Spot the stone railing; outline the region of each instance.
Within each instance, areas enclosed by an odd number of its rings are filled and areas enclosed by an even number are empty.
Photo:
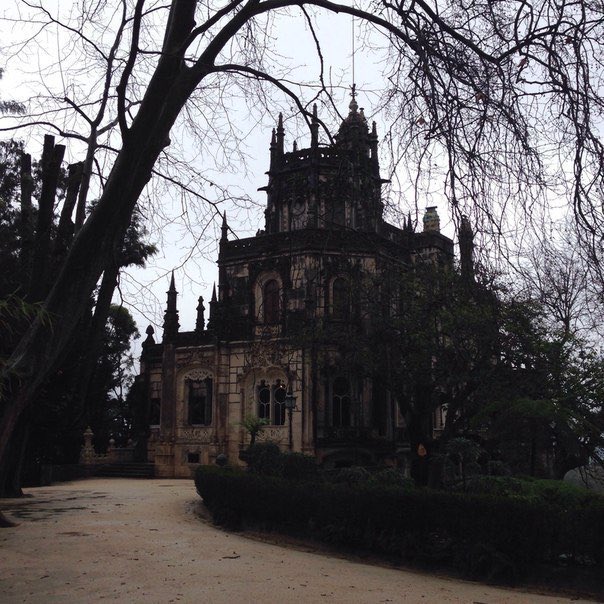
[[[116,447],[114,439],[110,439],[108,449],[106,454],[100,454],[96,453],[93,443],[94,434],[89,426],[84,433],[84,444],[81,449],[80,456],[80,465],[97,465],[111,463],[128,463],[134,461],[134,445],[129,442],[129,446],[120,448]]]

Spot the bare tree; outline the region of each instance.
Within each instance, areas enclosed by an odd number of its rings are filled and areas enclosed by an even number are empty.
[[[67,91],[61,106],[28,117],[22,126],[46,126],[84,143],[86,172],[99,178],[99,202],[87,217],[84,192],[79,207],[78,234],[44,306],[52,327],[36,320],[1,370],[5,392],[0,429],[0,460],[19,414],[34,400],[35,394],[65,347],[95,285],[121,245],[136,205],[153,177],[170,179],[160,168],[177,163],[169,149],[172,129],[179,119],[203,117],[202,136],[221,136],[213,116],[229,103],[224,82],[242,84],[251,104],[263,105],[265,83],[277,88],[308,121],[307,103],[299,98],[305,83],[289,81],[288,69],[274,60],[270,39],[275,17],[287,11],[303,16],[300,22],[313,31],[314,13],[327,12],[352,15],[385,34],[392,59],[389,76],[392,87],[385,100],[396,125],[391,128],[389,142],[397,160],[414,166],[415,183],[432,175],[435,159],[440,160],[445,192],[456,214],[470,210],[482,219],[483,230],[505,235],[507,210],[515,210],[510,222],[528,217],[553,194],[564,193],[573,206],[578,224],[596,259],[602,219],[602,147],[598,134],[603,103],[598,87],[603,15],[599,5],[582,3],[470,1],[428,2],[420,0],[395,3],[373,1],[358,9],[326,0],[295,2],[291,0],[232,0],[223,4],[190,0],[175,0],[166,4],[148,0],[128,0],[71,7],[71,21],[50,11],[42,1],[23,0],[17,26],[33,22],[38,31],[12,53],[24,52],[57,28],[73,35],[70,52],[55,69],[58,78],[70,57],[83,57],[81,79],[72,84],[72,92],[87,91],[88,98],[75,101]],[[85,78],[95,62],[103,67],[98,82]],[[179,182],[180,190],[197,192],[188,182]],[[228,129],[232,127],[226,111],[221,118]],[[225,156],[241,152],[236,144]],[[323,58],[315,35],[320,66]]]
[[[591,259],[597,266],[601,250],[603,148],[601,138],[603,101],[601,83],[602,45],[604,14],[600,3],[580,2],[507,2],[487,0],[419,2],[384,3],[404,21],[407,38],[390,34],[391,59],[388,75],[391,85],[383,100],[392,118],[389,140],[396,167],[407,169],[413,203],[419,206],[422,194],[439,192],[430,183],[444,184],[445,193],[459,220],[462,214],[470,215],[478,233],[500,243],[503,252],[512,235],[522,236],[527,229],[541,229],[542,220],[551,210],[552,204],[570,209],[581,234],[581,242],[590,252]]]

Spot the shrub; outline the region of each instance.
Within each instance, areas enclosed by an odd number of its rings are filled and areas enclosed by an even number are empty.
[[[396,468],[385,468],[373,475],[373,481],[377,484],[386,485],[403,488],[405,490],[410,490],[416,487],[413,479],[406,477],[402,471]]]
[[[283,456],[278,445],[272,442],[255,443],[247,449],[246,456],[246,460],[249,471],[258,474],[269,476],[278,476],[282,475]]]
[[[352,466],[350,467],[340,468],[336,470],[327,471],[324,475],[332,484],[340,484],[357,485],[369,483],[372,479],[372,474],[365,468],[361,466]]]
[[[281,470],[281,476],[286,479],[291,480],[308,480],[318,475],[318,468],[314,457],[300,453],[294,452],[292,453],[282,453]]]
[[[467,492],[487,494],[504,497],[520,498],[537,501],[563,507],[583,507],[593,501],[600,501],[604,502],[604,498],[593,492],[559,480],[537,479],[531,477],[477,476],[469,480],[466,486]]]
[[[277,444],[270,442],[258,443],[250,446],[246,452],[246,459],[248,466],[248,470],[253,473],[268,476],[282,477],[291,480],[307,480],[317,476],[318,470],[314,457],[295,452],[282,452],[279,448]]]
[[[198,491],[217,522],[236,528],[247,525],[309,537],[346,547],[362,548],[379,554],[401,558],[411,562],[454,566],[470,577],[506,580],[516,579],[544,561],[556,561],[563,555],[604,564],[604,504],[602,498],[593,498],[579,507],[567,507],[537,498],[512,497],[413,490],[369,481],[355,485],[322,481],[306,482],[286,480],[281,477],[203,466],[198,468],[195,479]]]

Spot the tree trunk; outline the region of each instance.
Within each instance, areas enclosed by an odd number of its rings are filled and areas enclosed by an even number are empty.
[[[91,403],[94,378],[97,362],[101,354],[104,330],[110,310],[112,297],[116,286],[119,269],[114,258],[109,267],[104,271],[89,331],[88,345],[83,363],[83,367],[80,375],[79,392],[79,397],[83,404],[85,409],[88,409]]]
[[[152,170],[163,148],[169,144],[169,132],[192,90],[203,79],[205,72],[197,71],[194,75],[184,63],[181,54],[183,50],[182,42],[194,26],[194,2],[174,2],[172,7],[162,54],[137,113],[129,129],[123,131],[123,146],[118,154],[98,204],[76,236],[53,287],[45,300],[42,313],[34,321],[0,371],[0,385],[20,383],[15,389],[7,392],[0,424],[0,469],[7,452],[10,439],[20,415],[35,399],[36,394],[69,344],[101,274],[116,250],[123,241],[137,201],[147,183],[151,178]]]
[[[29,423],[26,418],[26,414],[23,414],[20,418],[12,435],[12,441],[9,449],[9,453],[5,458],[3,463],[4,467],[0,469],[0,497],[9,498],[15,498],[23,496],[21,485],[21,472],[29,438]]]
[[[44,146],[42,158],[42,187],[38,204],[38,212],[33,253],[30,284],[28,291],[29,301],[37,302],[43,299],[47,292],[49,277],[49,264],[51,244],[51,233],[53,221],[53,211],[61,164],[65,150],[64,145],[54,145],[54,137],[46,135],[44,141]]]

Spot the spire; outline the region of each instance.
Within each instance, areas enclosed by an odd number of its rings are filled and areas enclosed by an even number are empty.
[[[283,117],[282,113],[279,113],[278,124],[276,132],[276,142],[277,148],[276,148],[278,156],[282,158],[284,151],[284,136]]]
[[[163,333],[163,337],[164,341],[173,340],[178,333],[179,327],[179,320],[177,306],[177,293],[175,286],[174,271],[172,271],[169,289],[167,292],[167,301],[166,310],[164,314]]]
[[[223,213],[222,217],[221,236],[220,242],[221,244],[227,242],[228,242],[228,229],[227,218],[226,209]]]
[[[204,315],[205,311],[204,300],[201,295],[198,299],[196,323],[195,328],[195,332],[203,332],[205,327],[205,317]]]
[[[313,106],[313,110],[311,124],[311,148],[315,149],[318,145],[318,130],[319,128],[317,110],[317,105],[316,102]]]
[[[210,304],[210,314],[207,327],[209,331],[216,332],[220,322],[219,317],[219,304],[217,298],[216,285],[214,282]]]
[[[407,232],[411,233],[415,232],[414,231],[413,225],[411,217],[411,212],[409,211],[408,213],[407,220],[404,227]]]
[[[274,128],[272,130],[271,140],[269,149],[270,153],[270,162],[269,171],[273,171],[275,169],[277,162],[276,160],[277,156],[277,143],[276,132]]]
[[[371,133],[369,137],[369,144],[370,148],[371,158],[372,173],[374,177],[379,177],[380,167],[379,169],[378,146],[378,139],[376,122],[373,120]]]
[[[458,233],[460,256],[460,266],[462,279],[468,283],[472,282],[474,278],[474,271],[473,258],[474,244],[473,240],[474,234],[469,220],[467,216],[463,215],[459,226]]]

